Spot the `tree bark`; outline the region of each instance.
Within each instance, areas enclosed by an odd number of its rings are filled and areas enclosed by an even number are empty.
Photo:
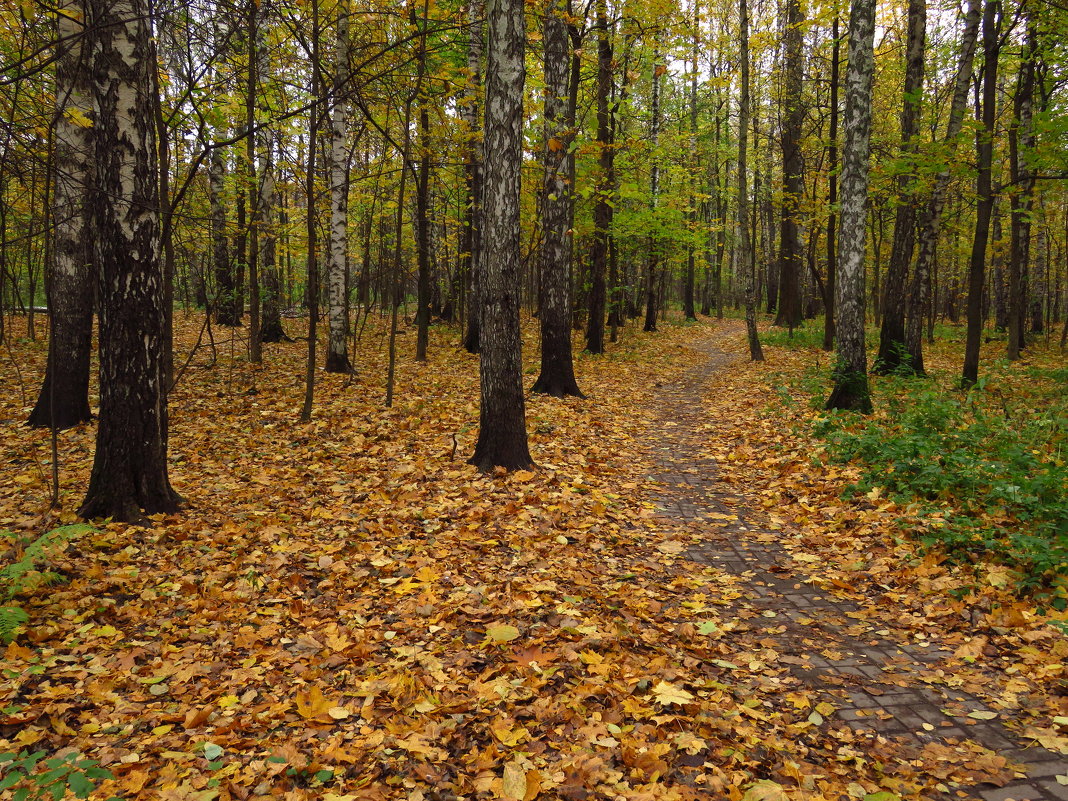
[[[749,14],[747,0],[739,0],[739,51],[741,94],[739,104],[738,174],[736,232],[738,243],[734,251],[735,275],[744,276],[745,312],[746,327],[751,361],[764,361],[756,324],[755,271],[749,250],[751,246],[748,219],[747,147],[750,112]]]
[[[349,78],[349,14],[339,7],[331,100],[328,171],[330,192],[330,230],[326,269],[328,296],[328,345],[324,370],[335,373],[354,373],[348,353],[348,298],[346,277],[348,264],[348,144],[349,134],[347,97]]]
[[[547,0],[545,5],[544,28],[545,127],[544,176],[541,197],[542,228],[540,302],[541,350],[541,372],[532,390],[557,397],[574,396],[583,397],[574,375],[570,327],[571,222],[573,199],[571,183],[568,179],[568,156],[576,131],[569,100],[569,32],[565,17],[567,10],[567,0]]]
[[[652,73],[651,119],[650,134],[652,164],[650,172],[650,223],[651,231],[647,239],[646,313],[643,331],[648,332],[656,331],[657,307],[657,285],[661,243],[657,234],[658,224],[657,217],[660,189],[660,169],[658,148],[661,119],[660,88],[660,76],[667,68],[660,63],[660,57],[654,46]]]
[[[153,91],[157,63],[148,11],[141,0],[85,0],[85,13],[91,47],[90,82],[94,119],[92,132],[95,178],[89,196],[90,217],[94,238],[100,308],[100,407],[95,456],[88,489],[78,514],[86,518],[108,517],[124,521],[139,521],[143,514],[176,512],[181,500],[170,485],[167,469],[168,421],[164,348],[164,278],[159,253],[160,217],[155,124],[158,98]]]
[[[480,145],[481,131],[479,108],[482,88],[481,81],[484,41],[484,8],[482,0],[469,0],[467,9],[468,19],[467,85],[464,94],[464,101],[460,106],[460,116],[464,120],[466,129],[465,160],[465,180],[467,195],[463,241],[466,280],[469,282],[467,327],[463,346],[470,353],[478,353],[480,349],[479,313],[480,301],[480,273],[482,245],[482,153]]]
[[[865,305],[866,205],[867,199],[874,58],[875,0],[852,0],[849,29],[849,47],[843,127],[841,190],[841,214],[838,250],[836,365],[834,372],[834,387],[826,405],[828,409],[853,410],[868,414],[872,409],[868,385],[865,343]]]
[[[929,304],[931,277],[934,267],[941,217],[951,176],[947,163],[952,161],[957,139],[963,123],[978,34],[980,15],[980,0],[969,0],[961,42],[961,49],[955,79],[947,128],[943,139],[944,157],[947,162],[937,176],[921,222],[917,261],[910,291],[909,312],[907,319],[906,342],[910,365],[917,374],[922,375],[925,371],[922,347],[922,333],[923,313]]]
[[[1007,359],[1018,360],[1026,343],[1026,322],[1029,300],[1027,291],[1032,209],[1035,179],[1029,161],[1034,142],[1032,127],[1032,110],[1035,80],[1035,35],[1033,29],[1029,33],[1017,78],[1017,85],[1014,97],[1014,117],[1009,129],[1009,161],[1011,189],[1010,244],[1009,260],[1008,333]]]
[[[833,350],[835,331],[836,243],[838,168],[838,114],[840,71],[840,42],[839,19],[836,10],[832,28],[832,55],[830,85],[830,125],[828,155],[828,206],[826,248],[827,276],[826,289],[826,300],[823,349],[827,351]]]
[[[90,153],[92,128],[86,125],[91,109],[86,63],[89,55],[83,42],[84,27],[76,0],[64,0],[59,9],[57,24],[58,51],[56,55],[56,112],[54,133],[51,266],[48,299],[50,321],[48,358],[45,376],[37,401],[27,421],[29,426],[67,429],[92,418],[88,397],[93,315],[92,303],[94,274],[90,242],[88,237],[86,194],[91,181],[92,157]]]
[[[596,94],[597,112],[597,140],[599,151],[599,174],[593,213],[594,232],[590,255],[590,285],[586,338],[586,350],[592,354],[604,353],[604,330],[606,306],[606,279],[612,212],[610,195],[612,191],[609,176],[612,167],[611,136],[609,101],[612,79],[612,52],[606,0],[596,0],[596,24],[598,32],[598,65]]]
[[[925,0],[908,0],[908,37],[903,102],[901,114],[899,156],[908,165],[897,177],[897,204],[891,253],[885,277],[879,350],[874,367],[876,373],[887,374],[901,369],[914,370],[907,360],[905,328],[906,288],[915,243],[916,225],[916,159],[919,147],[919,130],[924,71],[926,11]]]
[[[775,324],[792,329],[801,323],[800,280],[802,265],[802,256],[799,232],[800,205],[803,198],[803,160],[801,148],[802,129],[805,113],[802,98],[802,26],[804,19],[799,0],[787,0],[788,15],[785,42],[785,72],[784,93],[786,109],[782,129],[783,177],[783,205],[780,223],[780,242],[778,296],[778,307]]]
[[[984,56],[981,111],[981,128],[977,134],[976,219],[968,275],[967,329],[961,385],[966,389],[977,383],[983,318],[983,295],[985,279],[985,262],[994,197],[992,186],[992,157],[996,118],[997,68],[1000,48],[999,39],[1001,14],[999,0],[987,0],[984,6],[982,35]]]
[[[522,155],[523,102],[525,75],[525,24],[523,0],[497,0],[489,19],[486,113],[484,150],[486,183],[495,190],[486,194],[484,205],[485,232],[480,291],[480,323],[481,345],[480,384],[481,393],[479,437],[470,463],[487,472],[498,466],[511,469],[533,466],[527,443],[520,329],[520,198]]]

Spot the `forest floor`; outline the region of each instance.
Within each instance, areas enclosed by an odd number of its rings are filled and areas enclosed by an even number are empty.
[[[360,342],[357,379],[320,373],[314,420],[300,425],[304,343],[269,346],[262,369],[244,363],[240,339],[195,350],[171,402],[171,478],[189,508],[143,528],[103,523],[56,549],[47,562],[65,581],[16,599],[31,613],[28,626],[0,659],[0,749],[85,754],[112,772],[93,797],[184,799],[629,799],[859,799],[1067,799],[1068,766],[1067,639],[1028,598],[1013,595],[996,566],[963,572],[900,536],[906,511],[878,496],[842,499],[857,470],[813,461],[814,442],[793,424],[775,374],[801,374],[814,356],[770,347],[766,365],[745,362],[737,322],[669,325],[652,337],[628,330],[605,357],[578,356],[577,372],[587,400],[530,397],[526,412],[537,469],[487,477],[466,465],[477,425],[477,359],[456,348],[456,332],[435,329],[429,365],[409,360],[413,336],[400,337],[397,403],[383,409],[384,338],[375,332]],[[0,528],[27,536],[70,521],[87,483],[94,426],[59,435],[62,513],[48,512],[49,436],[22,427],[43,368],[44,344],[20,341],[4,353],[22,377],[0,391]],[[191,316],[180,325],[178,354],[190,353],[200,325]],[[524,341],[529,365],[536,350],[532,327]]]

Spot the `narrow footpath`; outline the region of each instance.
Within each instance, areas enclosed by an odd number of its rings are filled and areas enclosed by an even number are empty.
[[[981,700],[958,690],[921,680],[921,675],[936,669],[952,655],[939,647],[900,642],[853,624],[865,615],[861,604],[814,585],[809,575],[798,572],[798,562],[779,544],[780,534],[761,528],[748,501],[719,479],[718,463],[703,455],[701,427],[716,423],[705,415],[704,397],[714,389],[715,374],[722,367],[745,357],[742,326],[732,322],[722,326],[697,349],[707,358],[677,382],[663,387],[660,395],[658,439],[652,446],[657,490],[653,500],[664,523],[699,534],[701,540],[679,556],[741,578],[745,605],[737,607],[746,630],[758,633],[778,652],[792,675],[813,692],[835,704],[835,715],[875,748],[897,748],[903,757],[944,753],[947,763],[976,744],[997,754],[987,758],[991,774],[1018,775],[999,787],[985,782],[970,788],[952,788],[931,798],[994,801],[1067,801],[1068,787],[1058,783],[1056,776],[1068,774],[1068,757],[1022,742],[991,713]]]

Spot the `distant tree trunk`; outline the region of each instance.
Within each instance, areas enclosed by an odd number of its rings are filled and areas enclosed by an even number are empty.
[[[1009,164],[1010,180],[1013,188],[1009,195],[1012,203],[1011,218],[1011,238],[1009,258],[1008,338],[1007,359],[1018,360],[1026,343],[1026,320],[1029,303],[1027,292],[1032,209],[1035,179],[1029,163],[1034,141],[1032,126],[1032,109],[1035,80],[1035,35],[1033,27],[1029,32],[1025,51],[1019,69],[1014,100],[1014,117],[1009,128]]]
[[[836,10],[832,28],[832,55],[830,85],[830,125],[828,155],[828,206],[826,248],[827,273],[825,318],[823,344],[823,350],[830,351],[834,348],[835,321],[836,263],[835,243],[837,218],[838,116],[840,63],[840,38],[838,14]]]
[[[92,128],[84,126],[77,117],[87,117],[91,111],[82,22],[75,0],[65,0],[60,5],[57,23],[56,86],[56,109],[54,133],[51,266],[48,299],[50,323],[48,359],[45,376],[37,401],[28,419],[29,426],[66,429],[92,419],[88,396],[93,315],[93,272],[91,246],[86,227],[86,197],[93,160],[89,152]]]
[[[467,327],[463,346],[469,353],[478,353],[480,348],[479,323],[481,253],[482,249],[482,173],[480,140],[481,136],[479,107],[484,41],[484,8],[482,0],[469,0],[467,9],[468,21],[467,82],[460,114],[465,123],[467,136],[464,149],[465,165],[465,181],[467,194],[463,240],[466,279],[469,283]]]
[[[922,349],[922,322],[923,312],[930,302],[931,277],[934,267],[941,217],[951,174],[946,164],[937,176],[921,222],[916,268],[911,287],[906,342],[910,364],[915,372],[922,375],[925,371]],[[950,111],[943,143],[948,148],[954,147],[962,126],[965,113],[980,20],[980,0],[968,0],[965,22]]]
[[[841,213],[838,254],[836,361],[834,387],[826,405],[828,409],[845,409],[868,413],[872,409],[868,385],[865,340],[865,262],[866,246],[865,207],[867,198],[874,59],[875,0],[852,0],[849,29],[849,46],[843,128],[841,188]]]
[[[802,92],[803,84],[803,44],[801,27],[804,20],[799,0],[787,0],[788,17],[785,38],[785,61],[784,102],[786,107],[781,136],[783,159],[783,206],[780,224],[780,237],[778,307],[775,324],[792,329],[801,323],[800,283],[802,256],[799,232],[800,205],[804,197],[803,176],[803,160],[801,148],[802,130],[805,115]]]
[[[997,67],[1000,48],[999,40],[1001,13],[999,0],[987,0],[984,6],[983,21],[983,45],[984,57],[981,111],[981,129],[977,134],[976,220],[968,276],[967,327],[964,362],[962,370],[962,387],[971,387],[977,382],[983,321],[983,293],[985,281],[985,262],[994,197],[992,186],[992,153],[996,121]]]
[[[94,461],[87,494],[79,510],[81,517],[136,521],[146,514],[176,512],[181,500],[170,485],[167,470],[168,419],[164,348],[164,279],[159,251],[159,192],[155,128],[157,104],[153,75],[157,65],[148,10],[140,0],[84,0],[85,19],[92,47],[90,82],[94,119],[92,134],[95,177],[89,196],[90,219],[94,238],[100,309],[100,412]]]
[[[432,286],[431,277],[431,221],[429,180],[432,155],[429,120],[428,98],[425,93],[419,100],[418,130],[419,134],[419,163],[415,198],[416,203],[417,297],[415,320],[417,331],[416,361],[426,362],[429,342],[429,327],[431,315]],[[427,0],[424,1],[422,21],[416,18],[414,1],[410,6],[410,17],[413,28],[417,27],[421,30],[417,68],[417,84],[423,87],[426,68],[426,58]]]
[[[596,24],[598,31],[598,72],[596,93],[597,113],[597,139],[599,150],[599,179],[593,213],[594,230],[590,258],[591,287],[589,295],[588,315],[586,335],[586,350],[592,354],[604,353],[604,329],[606,305],[606,276],[612,215],[610,175],[611,169],[611,132],[609,114],[609,98],[612,81],[612,52],[606,0],[597,0],[596,11]]]
[[[348,294],[347,290],[348,252],[348,166],[349,136],[347,91],[349,79],[349,14],[339,9],[335,50],[333,83],[330,101],[332,105],[329,127],[328,152],[328,167],[330,202],[330,226],[326,270],[328,297],[328,345],[324,370],[335,373],[354,373],[348,353]]]
[[[739,0],[739,50],[741,95],[739,103],[738,170],[736,231],[738,243],[734,252],[735,275],[744,275],[745,287],[745,318],[751,361],[763,361],[764,357],[759,340],[756,322],[755,289],[755,270],[749,255],[751,244],[749,238],[748,207],[747,147],[750,110],[749,18],[747,0]]]
[[[696,243],[692,240],[697,236],[698,220],[697,176],[700,170],[699,150],[697,141],[698,123],[697,83],[699,39],[699,1],[695,0],[693,7],[693,42],[690,83],[690,132],[693,163],[691,168],[690,187],[689,235],[691,239],[687,251],[687,267],[684,288],[684,312],[686,320],[696,320],[695,292],[696,270]]]
[[[494,189],[485,196],[485,258],[482,264],[480,310],[481,317],[480,428],[474,454],[469,462],[485,472],[499,466],[509,469],[533,466],[527,443],[523,386],[520,326],[520,197],[526,37],[523,0],[499,0],[489,18],[485,153],[486,183]]]
[[[249,53],[248,81],[246,95],[246,117],[245,121],[246,149],[245,153],[250,212],[250,224],[247,232],[248,242],[249,322],[249,359],[252,364],[262,362],[260,271],[260,232],[262,225],[261,195],[259,188],[260,182],[256,166],[256,98],[262,49],[258,21],[259,3],[255,0],[247,0],[247,33]]]
[[[301,422],[311,421],[314,398],[320,286],[320,270],[317,252],[317,232],[315,183],[321,108],[323,92],[320,55],[320,39],[321,35],[318,0],[311,0],[312,29],[310,38],[311,76],[311,102],[308,108],[308,149],[305,173],[306,223],[306,235],[307,251],[306,259],[308,322],[307,356],[305,367],[305,392],[300,417]]]
[[[660,76],[666,69],[660,62],[659,54],[654,47],[653,59],[650,139],[652,152],[652,161],[650,183],[650,224],[652,231],[648,236],[646,299],[646,310],[643,331],[648,332],[656,331],[657,305],[657,283],[661,244],[657,232],[657,216],[660,187],[660,155],[656,152],[659,144],[660,122]]]
[[[274,144],[269,137],[264,137],[264,162],[263,175],[260,185],[259,211],[262,224],[263,239],[261,257],[263,281],[263,314],[260,335],[261,342],[270,343],[290,341],[282,325],[281,312],[281,279],[277,262],[277,231],[274,221],[274,209],[276,202],[276,187],[274,173]]]
[[[906,288],[915,243],[916,223],[916,159],[919,147],[919,130],[924,68],[926,13],[925,0],[908,0],[908,38],[903,100],[901,116],[899,154],[908,167],[897,176],[897,204],[891,253],[885,277],[879,350],[874,367],[875,371],[886,374],[902,368],[913,369],[906,361],[905,324]]]
[[[544,45],[545,117],[544,179],[540,198],[542,222],[540,323],[541,327],[541,372],[531,391],[558,396],[582,396],[574,376],[570,326],[570,280],[571,244],[569,230],[572,213],[573,195],[567,172],[569,151],[576,132],[574,118],[570,116],[569,89],[569,33],[565,17],[567,13],[567,0],[546,0],[543,40]]]
[[[215,319],[217,324],[231,327],[240,326],[240,316],[236,311],[237,291],[234,268],[230,261],[229,246],[226,230],[226,213],[223,201],[224,167],[223,153],[220,147],[213,146],[208,161],[208,174],[210,217],[210,234],[212,245],[212,260],[216,286],[215,305]]]

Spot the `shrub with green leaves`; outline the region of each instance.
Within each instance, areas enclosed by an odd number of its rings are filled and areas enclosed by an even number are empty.
[[[985,391],[982,385],[965,394],[919,379],[889,378],[882,382],[879,401],[887,414],[860,420],[851,415],[829,414],[820,418],[814,431],[828,440],[832,459],[860,464],[865,472],[853,490],[864,493],[879,487],[898,501],[920,503],[929,514],[930,523],[922,536],[927,543],[944,548],[952,557],[974,560],[982,558],[1006,562],[1020,571],[1022,588],[1046,586],[1059,576],[1068,575],[1068,472],[1063,455],[1068,439],[1068,394],[1058,390],[1058,376],[1047,373],[1040,377],[1053,391],[1025,402]]]

